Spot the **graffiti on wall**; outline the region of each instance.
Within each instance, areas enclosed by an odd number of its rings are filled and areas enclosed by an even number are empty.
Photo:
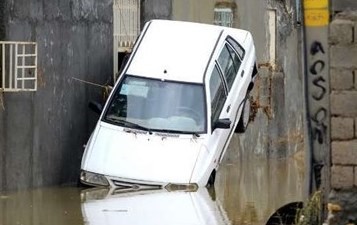
[[[322,44],[318,41],[314,41],[311,46],[310,51],[311,56],[319,58],[316,60],[312,61],[312,64],[309,69],[310,74],[312,83],[311,85],[314,87],[314,91],[311,94],[312,99],[318,102],[322,101],[327,94],[327,81],[323,76],[326,69],[326,62],[322,59],[318,57],[320,53],[324,57],[326,53]],[[319,144],[323,144],[326,140],[327,125],[328,113],[327,108],[323,105],[311,112],[311,132],[313,140],[318,142]]]
[[[310,179],[312,180],[310,190],[311,192],[321,187],[324,182],[322,179],[322,175],[325,165],[328,165],[328,155],[330,143],[329,138],[330,117],[329,104],[329,75],[328,70],[329,66],[328,59],[328,42],[327,38],[328,34],[329,12],[328,0],[304,0],[304,20],[306,37],[305,41],[307,62],[306,69],[307,111],[307,118],[309,127],[310,139],[310,147],[309,151],[311,158],[311,170]]]

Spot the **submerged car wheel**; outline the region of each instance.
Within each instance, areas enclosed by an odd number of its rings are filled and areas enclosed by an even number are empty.
[[[245,132],[248,126],[250,118],[250,102],[249,95],[248,93],[244,101],[243,106],[243,110],[239,121],[237,126],[235,130],[236,133],[241,133]]]

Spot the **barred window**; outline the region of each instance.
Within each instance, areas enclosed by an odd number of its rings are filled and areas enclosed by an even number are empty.
[[[222,26],[231,27],[233,27],[233,12],[232,8],[215,8],[214,11],[214,24]]]
[[[37,91],[37,42],[22,42],[0,41],[0,92],[8,92],[31,91]]]

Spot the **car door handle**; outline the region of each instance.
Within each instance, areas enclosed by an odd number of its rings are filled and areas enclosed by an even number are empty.
[[[231,107],[231,105],[228,105],[226,112],[228,113],[230,111]]]
[[[245,72],[244,69],[241,73],[241,77],[243,77]]]

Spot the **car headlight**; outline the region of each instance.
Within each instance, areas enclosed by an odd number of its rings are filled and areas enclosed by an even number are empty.
[[[109,186],[109,182],[108,181],[105,177],[104,175],[94,173],[82,170],[80,176],[81,181],[84,183],[92,185],[101,186]]]

